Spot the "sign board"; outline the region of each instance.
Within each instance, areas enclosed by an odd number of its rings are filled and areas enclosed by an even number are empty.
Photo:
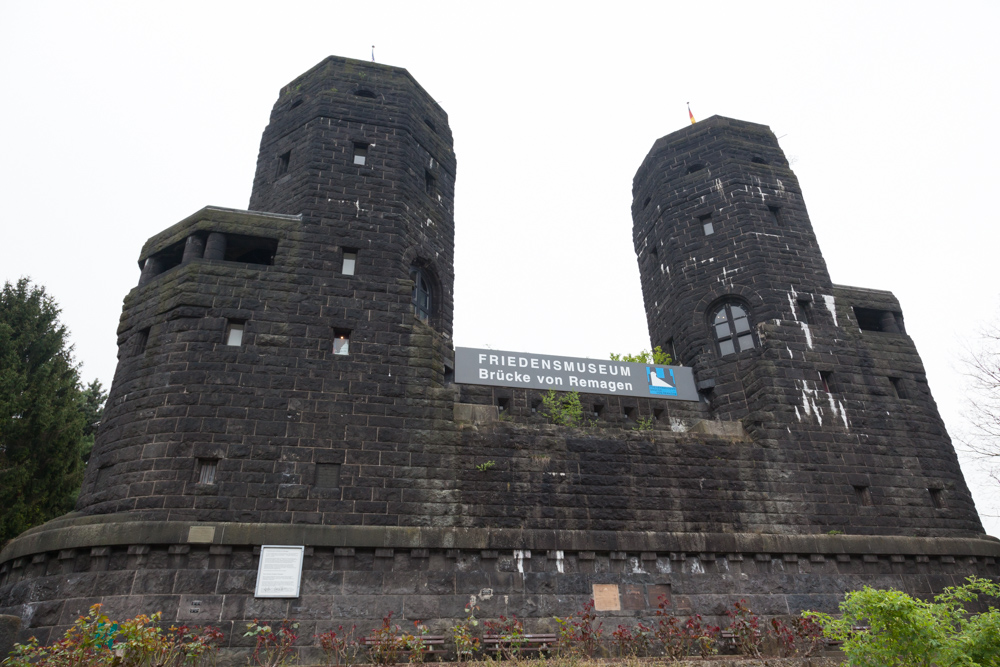
[[[687,367],[603,360],[459,347],[455,351],[455,379],[458,383],[601,394],[694,401],[699,400],[692,369]]]
[[[592,584],[594,604],[595,611],[620,611],[621,607],[618,586],[614,584]]]
[[[304,546],[261,546],[259,564],[255,592],[255,598],[298,598],[299,594],[304,552]]]

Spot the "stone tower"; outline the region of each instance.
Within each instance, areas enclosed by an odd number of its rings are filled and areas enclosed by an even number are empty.
[[[127,294],[118,331],[119,365],[75,512],[28,531],[0,551],[0,613],[22,617],[21,639],[53,640],[94,602],[116,619],[160,611],[167,623],[221,626],[231,659],[243,662],[241,637],[249,620],[298,619],[302,662],[319,661],[313,635],[342,626],[368,631],[388,612],[444,635],[474,599],[481,618],[517,615],[531,632],[555,630],[553,615],[568,616],[594,597],[607,624],[654,620],[661,600],[676,615],[699,613],[720,620],[729,604],[743,597],[762,615],[835,610],[841,592],[870,583],[922,594],[974,574],[997,577],[1000,544],[984,534],[895,299],[888,293],[831,284],[796,181],[767,127],[716,117],[657,140],[635,179],[634,231],[651,338],[692,370],[702,401],[687,369],[654,369],[686,376],[691,401],[654,396],[651,367],[635,393],[579,393],[582,425],[549,424],[541,390],[515,384],[455,383],[452,331],[455,160],[446,115],[405,70],[331,56],[283,88],[263,134],[249,211],[207,207],[149,239],[139,254],[140,283]],[[263,545],[301,547],[300,595],[267,598],[255,589]],[[550,357],[562,366],[602,368],[606,361]]]
[[[847,519],[856,530],[877,533],[905,529],[916,535],[960,527],[977,533],[982,530],[952,446],[927,385],[924,369],[912,340],[905,333],[900,305],[889,292],[833,285],[808,217],[800,186],[773,134],[766,126],[714,116],[657,140],[635,176],[633,192],[634,241],[652,343],[672,351],[680,362],[694,367],[700,389],[715,418],[742,420],[759,443],[771,443],[763,455],[770,460],[770,497],[792,503],[803,522],[817,525]]]

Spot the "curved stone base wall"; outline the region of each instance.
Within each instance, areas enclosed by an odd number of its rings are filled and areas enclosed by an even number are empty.
[[[389,612],[405,626],[420,619],[437,635],[461,618],[470,599],[480,606],[479,618],[518,615],[530,631],[553,630],[552,616],[570,616],[594,596],[594,584],[617,585],[620,610],[599,612],[606,626],[654,616],[661,595],[676,615],[720,616],[733,601],[743,598],[761,615],[796,614],[805,609],[834,611],[844,592],[867,585],[927,596],[970,575],[999,577],[1000,542],[993,539],[943,539],[826,535],[692,534],[313,526],[129,521],[125,516],[65,517],[28,532],[8,544],[0,555],[0,614],[14,614],[24,619],[18,640],[51,641],[96,602],[114,619],[161,611],[165,622],[220,626],[233,646],[239,646],[247,621],[293,618],[300,622],[300,635],[307,645],[313,635],[343,625],[368,630]],[[299,599],[256,599],[253,594],[261,544],[292,544],[307,547]]]

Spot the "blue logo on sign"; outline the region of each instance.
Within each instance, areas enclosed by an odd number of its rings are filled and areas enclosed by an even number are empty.
[[[646,370],[648,387],[650,394],[658,395],[677,396],[678,394],[673,368],[653,367],[647,367]]]

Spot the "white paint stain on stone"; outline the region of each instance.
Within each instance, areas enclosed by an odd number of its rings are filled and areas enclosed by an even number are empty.
[[[807,346],[811,349],[813,348],[812,339],[810,330],[809,325],[805,322],[799,322],[800,325],[806,338]]]
[[[826,306],[832,315],[835,326],[839,326],[837,318],[835,300],[834,296],[830,295],[822,295]]]
[[[514,550],[513,554],[516,560],[517,566],[517,571],[523,575],[524,571],[523,562],[525,557],[530,557],[530,551],[526,552],[522,550]]]
[[[680,418],[670,417],[670,428],[672,432],[686,432],[688,429]]]
[[[693,574],[703,574],[704,570],[698,558],[692,558],[685,561],[690,564],[690,572]]]
[[[555,551],[555,556],[557,572],[564,573],[564,552],[560,550]]]

